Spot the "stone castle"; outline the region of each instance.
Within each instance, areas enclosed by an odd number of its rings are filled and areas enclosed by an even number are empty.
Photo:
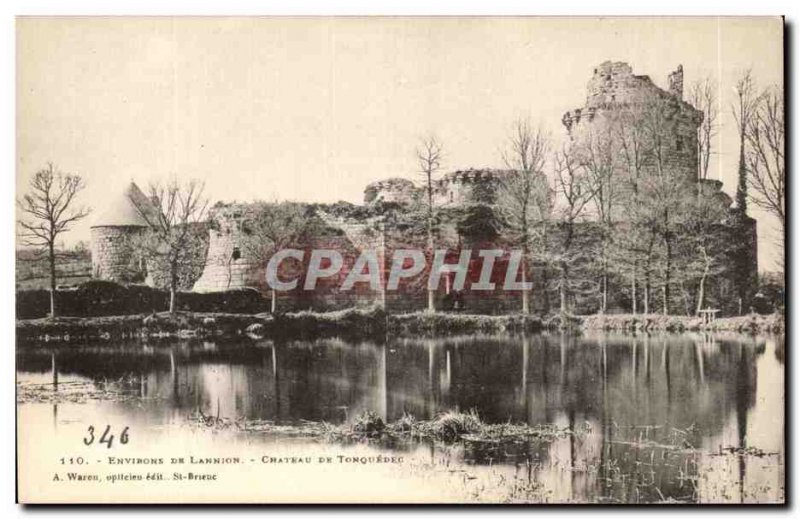
[[[635,75],[627,63],[606,61],[595,68],[587,86],[587,97],[583,106],[564,113],[562,122],[571,140],[575,142],[587,141],[608,131],[619,117],[640,114],[652,103],[661,103],[665,117],[664,162],[672,173],[687,183],[695,185],[701,194],[716,201],[729,211],[733,200],[721,190],[722,182],[715,180],[699,180],[698,173],[697,131],[704,114],[683,99],[683,70],[680,66],[668,76],[668,89],[659,88],[648,76]],[[218,205],[210,213],[207,260],[205,268],[192,289],[203,292],[248,287],[254,287],[266,291],[262,266],[246,256],[242,244],[247,206],[240,204]],[[146,227],[146,221],[141,217],[142,209],[147,210],[148,200],[132,183],[122,196],[114,200],[108,212],[99,219],[92,228],[92,258],[94,275],[99,278],[121,281],[131,281],[131,263],[125,237],[142,232]],[[467,169],[446,173],[434,182],[434,202],[436,206],[456,208],[478,202],[491,205],[494,189],[508,170],[498,169]],[[422,197],[424,190],[409,179],[402,178],[388,178],[370,183],[364,188],[364,208],[388,204],[408,205]],[[375,233],[376,222],[336,217],[319,212],[327,224],[341,230],[342,238],[350,248],[385,247],[386,233]],[[746,238],[752,252],[751,265],[753,274],[757,272],[755,220],[751,222]]]

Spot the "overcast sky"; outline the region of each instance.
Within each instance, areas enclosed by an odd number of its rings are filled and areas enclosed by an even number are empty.
[[[526,115],[548,127],[556,140],[563,139],[562,113],[583,105],[593,68],[605,60],[630,62],[636,74],[646,74],[664,88],[668,73],[683,64],[686,86],[706,75],[718,83],[723,114],[712,173],[732,196],[735,191],[738,147],[729,107],[735,78],[750,67],[760,85],[783,84],[782,23],[780,19],[689,18],[618,19],[556,18],[20,18],[17,23],[17,192],[22,194],[30,177],[49,160],[63,170],[81,174],[89,184],[81,199],[101,214],[105,198],[134,179],[143,189],[151,181],[170,177],[203,179],[211,201],[278,199],[361,202],[365,183],[392,175],[418,179],[413,150],[420,135],[434,131],[446,147],[445,169],[501,166],[500,152],[513,119]],[[760,213],[751,211],[759,220],[759,267],[774,268],[773,223]],[[88,239],[91,216],[64,239],[67,244]]]

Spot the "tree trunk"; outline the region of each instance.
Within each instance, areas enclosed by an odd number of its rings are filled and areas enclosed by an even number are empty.
[[[52,318],[56,317],[56,305],[55,301],[56,297],[56,274],[54,242],[51,240],[48,246],[50,278],[50,317]]]
[[[704,267],[704,270],[699,283],[698,290],[696,311],[696,315],[700,315],[700,311],[702,310],[704,302],[705,290],[705,285],[706,281],[709,271],[709,266],[707,260]]]
[[[432,228],[431,229],[432,222],[429,220],[433,217],[429,215],[428,230],[428,264],[432,269],[433,255],[433,241]],[[435,289],[428,288],[427,307],[427,311],[431,313],[435,313]]]
[[[276,292],[273,288],[273,290],[271,290],[271,313],[275,315],[277,304],[277,299]]]
[[[522,293],[522,313],[526,315],[530,314],[530,292],[528,288],[523,288]],[[523,257],[522,268],[522,282],[525,283],[527,282],[526,265],[526,261]]]
[[[527,238],[523,248],[522,260],[521,262],[522,280],[523,284],[527,283],[528,261],[528,255]],[[523,285],[522,294],[522,313],[527,316],[530,312],[530,290]]]
[[[565,262],[562,262],[561,267],[560,292],[560,310],[562,314],[567,313],[567,281],[568,277],[567,272],[567,266]]]
[[[632,281],[631,289],[632,303],[632,314],[635,316],[637,312],[637,298],[636,279],[635,270],[631,277]]]
[[[601,313],[604,314],[607,312],[608,293],[608,284],[607,263],[605,245],[605,237],[604,235],[601,251],[602,279],[602,292]]]
[[[602,301],[601,314],[605,314],[607,310],[607,302],[608,296],[607,285],[608,277],[604,267],[602,278]]]
[[[650,287],[649,272],[646,277],[644,291],[643,306],[644,304],[644,313],[645,315],[649,314],[649,303]]]

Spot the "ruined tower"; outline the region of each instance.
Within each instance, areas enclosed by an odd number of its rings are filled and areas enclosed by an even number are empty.
[[[587,97],[584,106],[566,112],[561,120],[574,142],[585,144],[591,141],[595,142],[612,135],[617,139],[622,125],[636,126],[642,139],[648,138],[647,133],[657,127],[660,134],[660,155],[662,164],[673,174],[689,182],[696,182],[698,177],[698,154],[697,129],[703,118],[703,113],[683,100],[683,69],[680,65],[667,78],[668,90],[661,89],[647,75],[635,75],[628,63],[606,61],[595,68],[587,86]],[[654,167],[652,157],[645,158],[645,167]]]
[[[205,266],[200,277],[193,286],[193,291],[206,292],[229,290],[263,285],[263,269],[259,270],[257,262],[247,258],[246,249],[243,242],[246,231],[246,218],[247,206],[243,204],[218,205],[210,211],[209,243]]]

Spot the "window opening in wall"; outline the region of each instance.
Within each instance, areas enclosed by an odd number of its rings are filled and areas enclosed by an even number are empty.
[[[233,248],[232,259],[235,261],[241,258],[241,253],[239,247],[235,247]]]

